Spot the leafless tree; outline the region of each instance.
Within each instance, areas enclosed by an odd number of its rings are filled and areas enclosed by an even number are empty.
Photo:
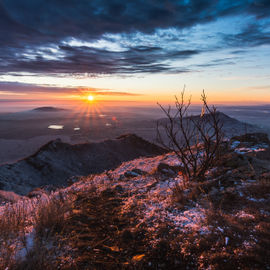
[[[215,106],[208,106],[206,95],[204,91],[201,96],[202,103],[201,116],[191,116],[189,111],[191,103],[191,96],[186,102],[185,97],[185,89],[181,92],[180,99],[176,96],[175,99],[175,106],[174,111],[170,105],[166,110],[162,105],[158,104],[166,116],[166,119],[158,122],[157,129],[157,141],[168,150],[174,152],[183,165],[183,174],[187,179],[191,179],[199,181],[203,181],[205,179],[205,175],[208,169],[214,166],[219,157],[221,146],[223,139],[223,134],[222,129],[223,125],[220,118],[220,114],[217,110]]]

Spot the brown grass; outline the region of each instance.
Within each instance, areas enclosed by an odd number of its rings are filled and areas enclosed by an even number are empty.
[[[15,259],[14,257],[14,253],[19,247],[24,247],[25,243],[25,237],[26,231],[25,231],[28,224],[27,215],[28,217],[27,209],[26,211],[24,200],[19,204],[8,204],[6,205],[0,218],[0,242],[1,240],[0,251],[1,256],[0,259],[0,270],[3,267],[7,267],[13,264]]]
[[[33,212],[33,220],[27,220],[28,213],[22,203],[18,208],[15,204],[6,207],[5,214],[0,221],[0,235],[2,243],[0,269],[28,270],[55,269],[222,269],[267,269],[270,265],[270,222],[269,185],[262,181],[250,183],[243,181],[242,185],[236,184],[228,175],[228,180],[222,179],[221,184],[227,184],[223,190],[219,189],[218,181],[208,180],[202,183],[185,183],[185,187],[177,184],[173,190],[172,200],[180,209],[188,207],[196,202],[206,209],[206,218],[201,225],[208,228],[208,232],[201,233],[191,229],[181,230],[177,229],[170,223],[162,220],[153,233],[147,230],[147,225],[141,223],[136,213],[136,207],[126,214],[122,212],[122,203],[129,195],[116,189],[106,189],[100,193],[94,188],[83,190],[77,193],[61,194],[47,197],[39,200]],[[34,247],[26,252],[25,258],[20,259],[15,257],[15,248],[25,247],[26,228],[30,225],[34,226],[35,234]],[[218,192],[212,193],[213,187]]]
[[[68,215],[72,210],[72,201],[61,193],[59,193],[58,196],[50,198],[46,201],[41,203],[39,207],[35,216],[35,229],[37,237],[46,239],[54,234],[59,233],[63,230],[66,223],[66,219]]]
[[[5,206],[3,213],[0,218],[0,239],[1,243],[0,250],[0,269],[54,269],[52,259],[55,250],[54,246],[57,246],[58,237],[63,230],[68,216],[72,209],[72,194],[65,196],[60,193],[54,196],[43,197],[37,200],[26,200],[13,204],[9,204]],[[27,238],[30,231],[35,233],[33,246],[29,247],[27,243]],[[24,259],[17,256],[21,249],[25,255]],[[47,247],[50,242],[51,248]]]

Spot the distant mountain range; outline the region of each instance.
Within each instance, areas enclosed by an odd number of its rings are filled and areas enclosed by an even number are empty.
[[[44,107],[38,107],[32,110],[32,111],[37,112],[56,112],[69,111],[66,109],[60,108],[48,106]]]
[[[95,143],[71,145],[63,142],[60,139],[52,141],[43,146],[33,155],[29,157],[12,164],[7,164],[0,166],[0,189],[14,192],[22,195],[26,194],[35,188],[47,185],[60,186],[67,186],[67,180],[73,176],[84,176],[95,173],[96,174],[119,166],[122,162],[131,160],[143,156],[153,156],[161,154],[165,152],[165,150],[133,134],[121,136],[113,140],[107,140],[99,143]]]
[[[224,135],[228,138],[246,133],[263,132],[265,131],[261,128],[257,126],[243,122],[240,121],[227,115],[226,114],[221,112],[217,112],[217,117],[223,125],[222,129],[224,133]],[[194,121],[198,121],[200,119],[200,115],[195,115],[193,116],[189,116],[184,119],[184,123],[189,123],[190,126],[190,119],[191,117]],[[169,120],[167,118],[163,118],[158,120],[158,122],[162,125],[166,124]],[[207,114],[203,117],[208,118],[209,116]],[[206,121],[207,123],[207,119],[206,118]]]

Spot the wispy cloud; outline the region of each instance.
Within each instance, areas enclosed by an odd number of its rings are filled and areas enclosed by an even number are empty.
[[[7,95],[21,95],[19,96],[30,94],[38,94],[42,93],[45,94],[63,93],[61,94],[82,95],[92,93],[96,95],[110,96],[140,96],[141,94],[129,92],[117,91],[113,91],[109,89],[103,89],[95,88],[87,87],[89,88],[83,87],[63,87],[51,85],[38,85],[22,83],[12,82],[0,82],[0,94]]]

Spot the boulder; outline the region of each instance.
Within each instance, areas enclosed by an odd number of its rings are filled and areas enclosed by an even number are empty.
[[[145,171],[135,168],[134,169],[127,171],[122,175],[120,177],[121,179],[119,180],[123,180],[123,178],[130,178],[137,177],[142,175],[146,175],[147,173]]]
[[[131,171],[127,171],[124,173],[124,177],[129,178],[134,178],[139,176],[141,174],[136,173],[138,172]]]
[[[173,176],[180,172],[181,171],[183,171],[183,167],[181,166],[172,166],[166,163],[161,162],[161,164],[160,162],[157,168],[157,172],[168,175]]]
[[[233,137],[232,136],[231,141],[239,141],[241,143],[247,143],[251,145],[261,144],[265,144],[270,145],[270,142],[267,134],[265,133],[249,133],[242,135]]]

